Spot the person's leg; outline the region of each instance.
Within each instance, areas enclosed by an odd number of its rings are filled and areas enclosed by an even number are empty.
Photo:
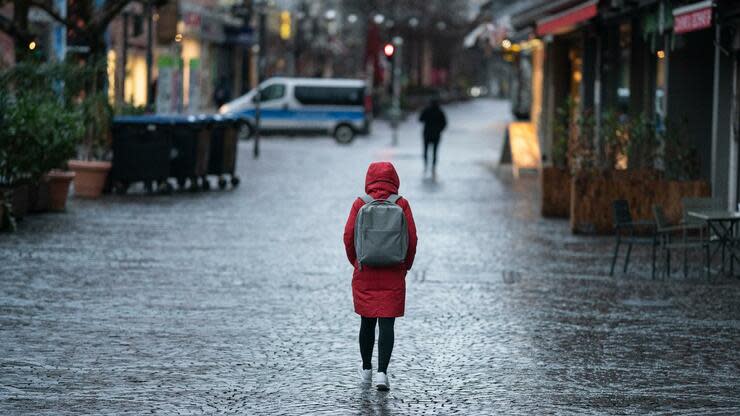
[[[433,169],[436,169],[437,161],[437,155],[439,143],[439,139],[435,140],[434,139],[432,146],[434,147],[432,148],[433,154],[432,165]]]
[[[379,349],[378,366],[378,372],[387,373],[387,369],[392,353],[394,341],[394,322],[395,318],[378,318],[379,322],[379,338],[378,345]]]
[[[425,138],[422,143],[423,148],[423,152],[424,168],[426,169],[428,165],[428,155],[427,157],[428,151],[429,141]]]
[[[360,349],[363,365],[363,369],[367,370],[372,368],[372,356],[375,340],[375,329],[377,318],[373,318],[361,317],[361,325],[359,335],[359,341]]]

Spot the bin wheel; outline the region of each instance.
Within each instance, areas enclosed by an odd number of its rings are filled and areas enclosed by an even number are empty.
[[[114,190],[116,194],[120,195],[124,195],[127,193],[129,186],[130,185],[126,182],[121,181],[114,184]]]
[[[225,189],[227,185],[227,182],[225,178],[223,177],[219,177],[218,181],[218,185],[219,189]]]
[[[184,189],[186,184],[186,178],[182,177],[178,177],[176,181],[177,181],[178,189]]]
[[[174,188],[169,182],[170,181],[161,181],[159,185],[159,191],[164,194],[170,194],[173,192]]]
[[[197,177],[195,177],[190,179],[190,182],[188,190],[191,192],[195,192],[199,191],[198,181]]]
[[[237,187],[240,183],[240,178],[237,176],[232,176],[231,179],[231,184],[233,187]]]
[[[202,189],[206,191],[210,190],[210,183],[206,177],[203,177],[201,180],[201,185]]]

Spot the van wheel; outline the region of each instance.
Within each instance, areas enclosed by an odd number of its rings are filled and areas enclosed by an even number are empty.
[[[240,125],[240,126],[237,133],[237,138],[240,140],[247,140],[252,137],[253,131],[251,125],[247,123],[244,123]]]
[[[355,132],[353,128],[345,123],[341,125],[337,126],[334,132],[334,137],[337,142],[341,144],[347,144],[352,142],[355,136]]]

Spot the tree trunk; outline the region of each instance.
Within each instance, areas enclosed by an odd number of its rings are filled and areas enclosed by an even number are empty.
[[[20,62],[28,58],[31,54],[28,48],[29,42],[32,38],[29,32],[28,22],[29,8],[30,8],[28,2],[24,0],[13,0],[13,23],[17,31],[17,35],[13,37],[15,53],[15,61]]]

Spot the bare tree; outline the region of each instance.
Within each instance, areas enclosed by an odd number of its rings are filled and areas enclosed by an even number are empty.
[[[10,3],[14,6],[11,18],[0,15],[0,30],[6,33],[14,39],[16,59],[19,63],[29,57],[28,43],[34,36],[29,25],[29,13],[31,9],[35,8],[43,11],[58,23],[64,25],[69,33],[82,45],[89,49],[83,61],[95,63],[104,62],[106,52],[105,33],[110,23],[132,0],[105,0],[101,6],[97,7],[96,0],[77,0],[69,1],[67,17],[63,15],[53,6],[53,2],[43,0],[0,0],[0,7]],[[99,65],[98,78],[102,81],[90,83],[96,89],[102,88],[106,74],[105,65]]]

